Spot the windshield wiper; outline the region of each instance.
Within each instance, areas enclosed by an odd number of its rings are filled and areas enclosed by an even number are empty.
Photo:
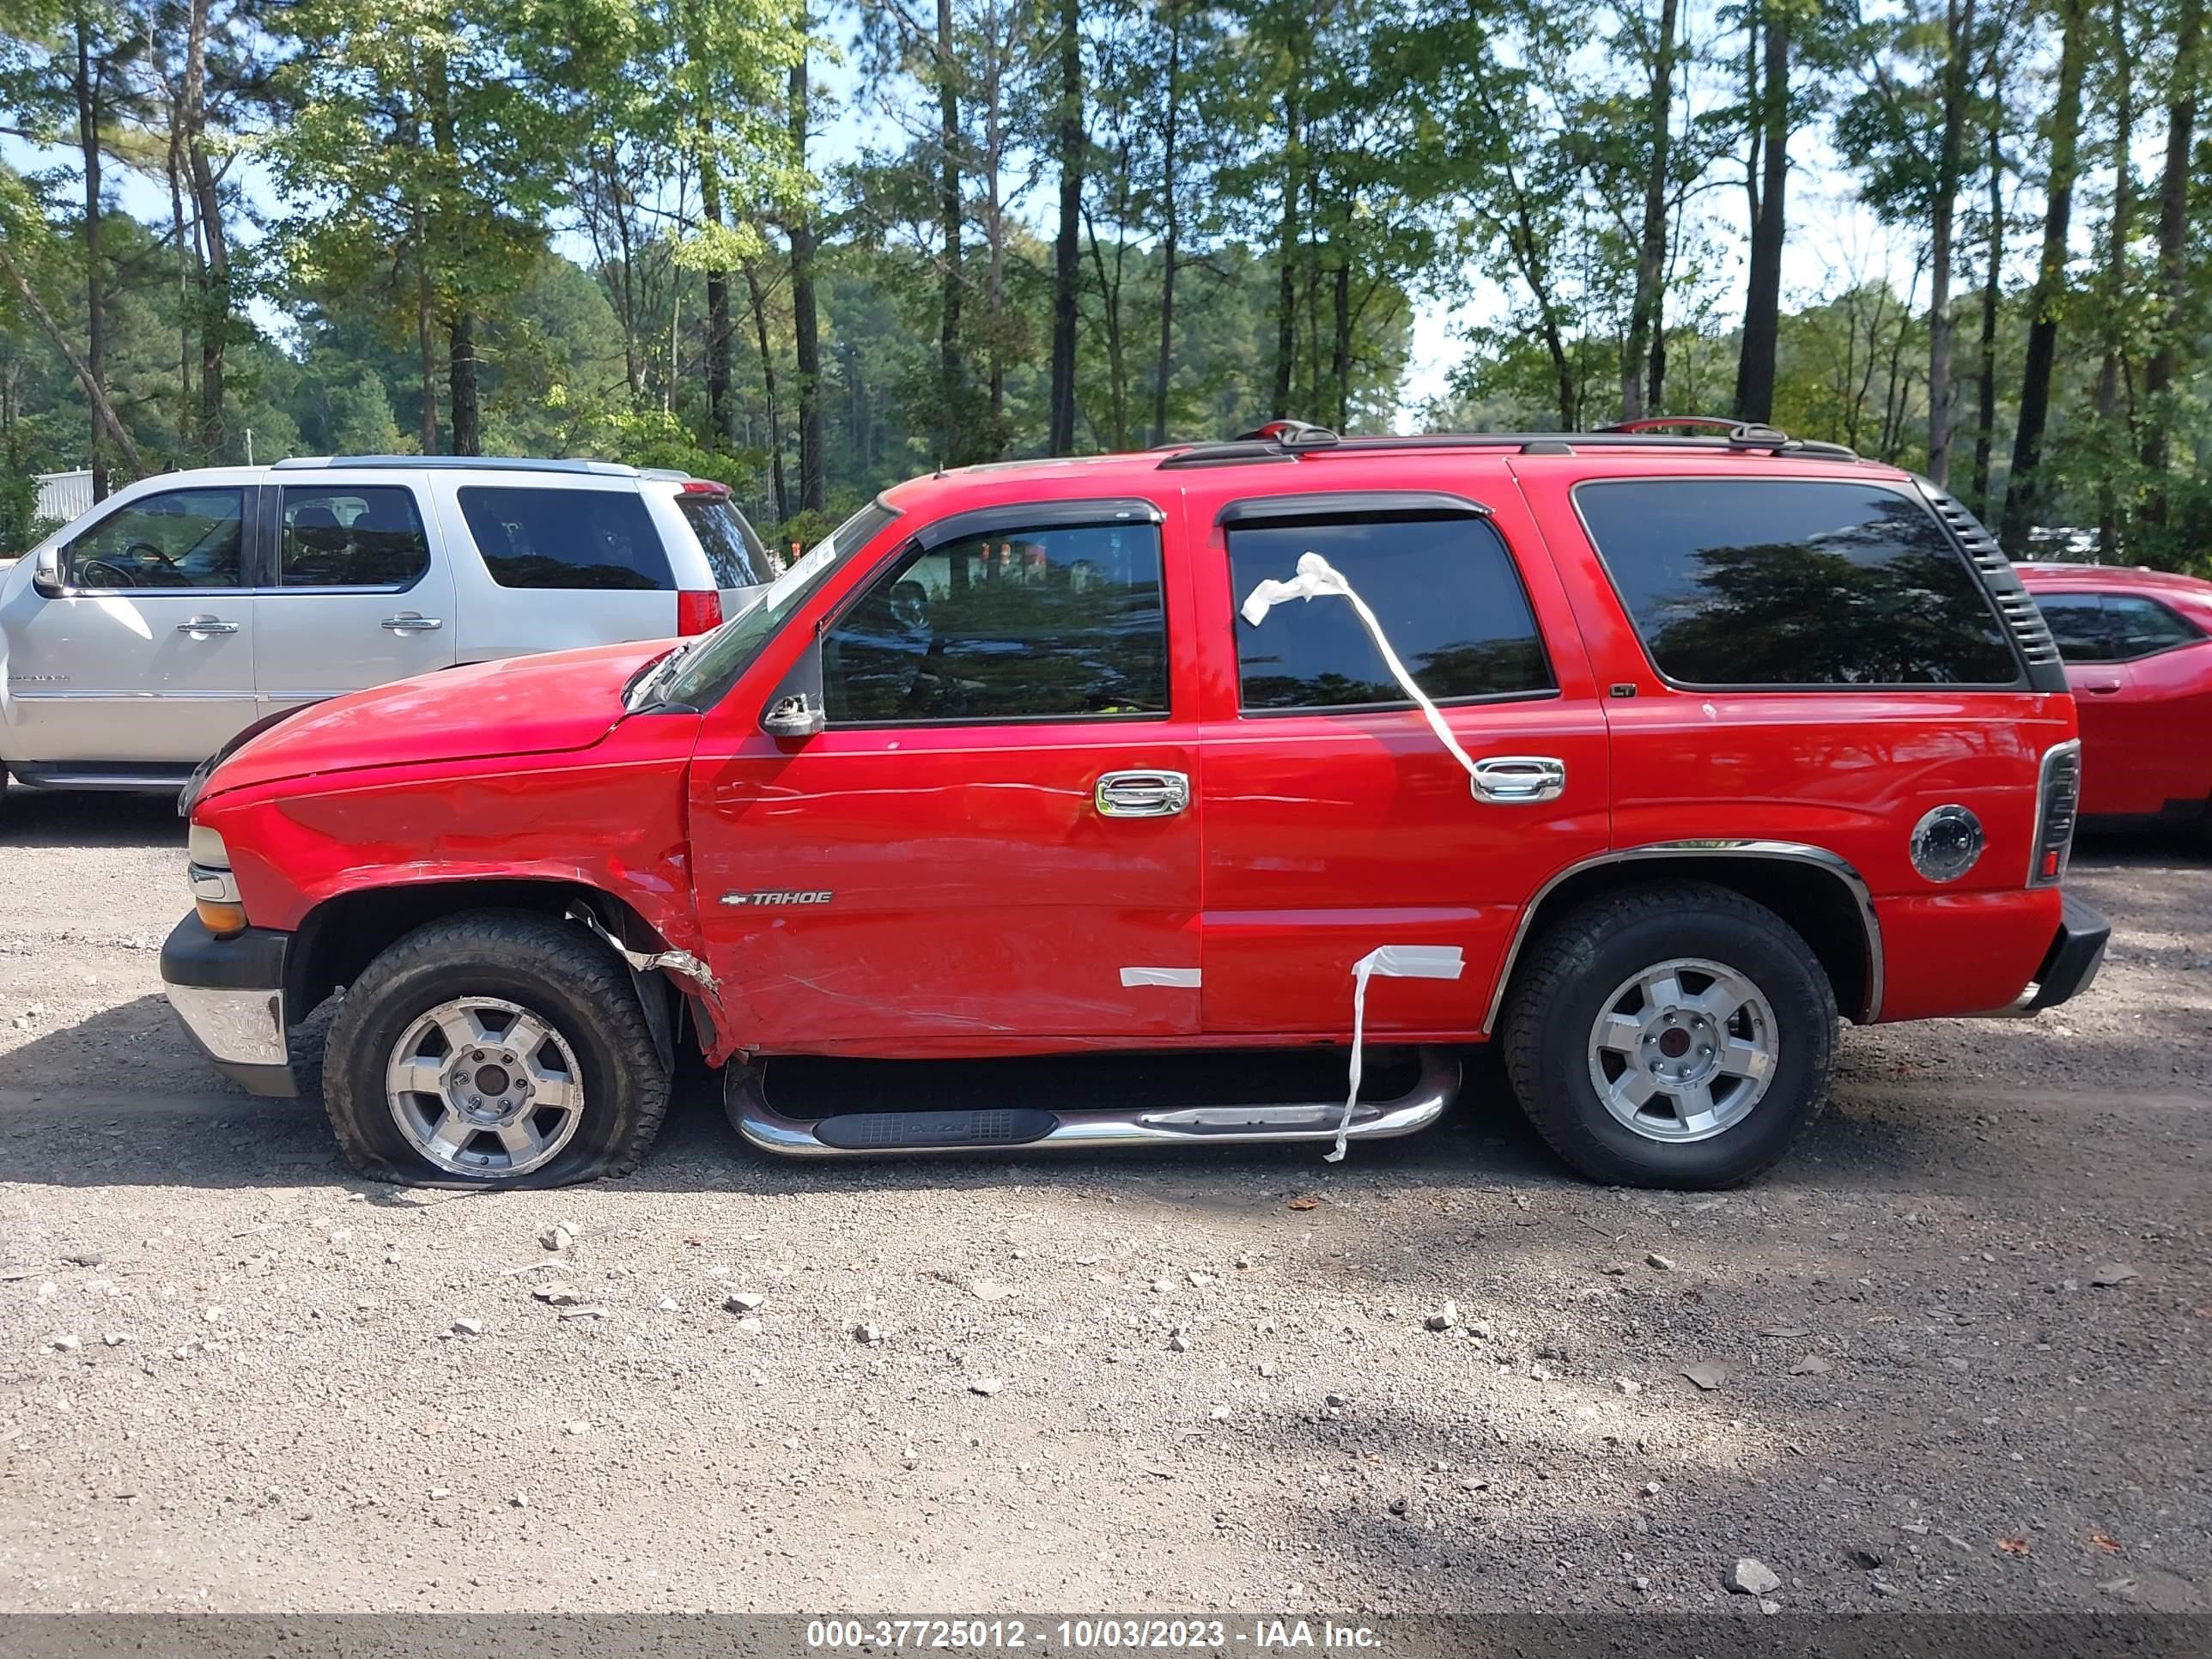
[[[674,665],[707,635],[680,643],[658,659],[647,666],[624,691],[623,701],[626,713],[635,714],[656,702],[659,687],[666,681]]]

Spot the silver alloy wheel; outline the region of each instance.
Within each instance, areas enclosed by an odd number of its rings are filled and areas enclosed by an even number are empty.
[[[1682,957],[1655,964],[1625,981],[1605,1003],[1593,1027],[1589,1046],[1590,1079],[1611,1115],[1638,1135],[1661,1142],[1688,1143],[1721,1134],[1741,1121],[1765,1094],[1778,1061],[1779,1034],[1772,1008],[1756,984],[1724,963]]]
[[[513,1002],[489,997],[465,997],[442,1003],[414,1020],[394,1045],[387,1063],[386,1090],[393,1119],[406,1139],[428,1162],[448,1173],[484,1179],[513,1178],[542,1168],[568,1145],[581,1120],[585,1101],[579,1062],[566,1040],[544,1020]]]

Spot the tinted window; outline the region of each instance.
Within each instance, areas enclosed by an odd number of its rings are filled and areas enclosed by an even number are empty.
[[[428,569],[429,556],[423,525],[411,489],[395,486],[286,487],[283,489],[279,582],[285,586],[405,586]]]
[[[1575,491],[1576,502],[1657,668],[1676,682],[1711,685],[2014,684],[2021,671],[1978,577],[1924,506],[1895,491],[1856,483],[1756,480],[1587,483]]]
[[[988,722],[1024,719],[1164,713],[1168,705],[1160,533],[1152,525],[1118,525],[999,532],[909,554],[871,586],[824,640],[826,717],[833,724],[942,720]]]
[[[2118,659],[2118,653],[2100,595],[2073,593],[2047,595],[2036,601],[2066,661],[2073,663],[2107,662]]]
[[[1374,611],[1386,637],[1418,684],[1434,701],[1548,691],[1553,684],[1534,618],[1509,552],[1490,525],[1472,516],[1440,519],[1276,525],[1234,529],[1229,536],[1233,600],[1238,603],[1264,580],[1291,578],[1303,552],[1316,551],[1340,573]],[[1236,618],[1243,708],[1248,709],[1404,705],[1407,700],[1353,609],[1338,599],[1278,605],[1257,627]]]
[[[2105,610],[2117,641],[2118,654],[2125,659],[2135,659],[2200,641],[2205,637],[2192,623],[2157,601],[2133,596],[2107,595],[2103,597]]]
[[[457,492],[464,518],[495,583],[510,588],[671,590],[674,586],[667,558],[644,503],[634,491],[468,486]]]
[[[763,585],[773,580],[778,570],[751,527],[726,494],[679,494],[677,505],[698,542],[720,588],[730,588]]]
[[[64,554],[64,579],[70,586],[97,589],[234,587],[240,585],[243,491],[236,488],[170,490],[150,495],[116,511],[71,543]]]

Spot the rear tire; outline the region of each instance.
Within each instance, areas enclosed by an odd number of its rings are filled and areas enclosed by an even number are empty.
[[[1518,1099],[1533,1125],[1565,1161],[1591,1179],[1615,1185],[1711,1190],[1741,1184],[1775,1165],[1826,1105],[1838,1018],[1833,989],[1814,951],[1781,916],[1727,888],[1683,883],[1608,894],[1572,911],[1540,936],[1514,990],[1503,1031],[1504,1058]]]
[[[670,1083],[626,968],[602,943],[577,925],[530,913],[476,912],[427,923],[381,953],[346,991],[330,1030],[324,1054],[325,1106],[342,1148],[357,1170],[375,1179],[416,1186],[549,1188],[630,1173],[655,1137],[665,1112]]]

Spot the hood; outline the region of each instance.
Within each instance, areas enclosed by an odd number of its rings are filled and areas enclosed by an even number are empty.
[[[532,755],[586,748],[604,738],[623,717],[623,689],[642,667],[672,647],[670,641],[630,642],[512,659],[443,671],[330,699],[277,719],[214,763],[199,799],[257,784],[362,769]]]

